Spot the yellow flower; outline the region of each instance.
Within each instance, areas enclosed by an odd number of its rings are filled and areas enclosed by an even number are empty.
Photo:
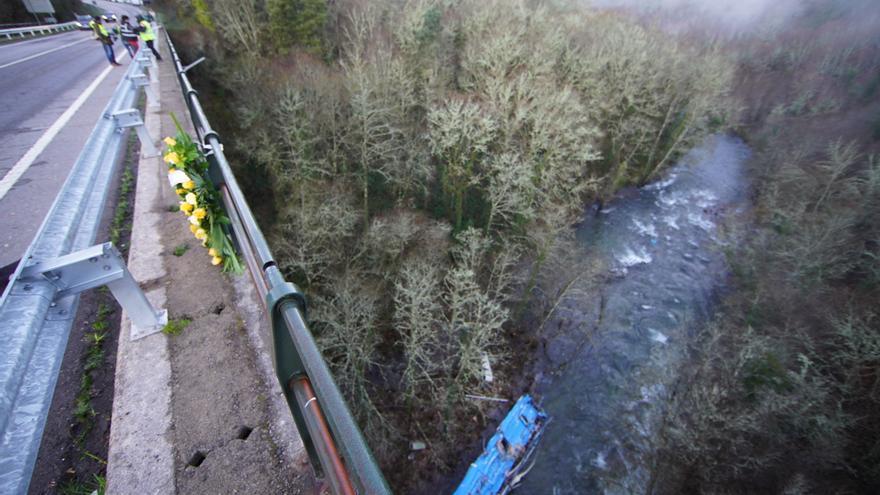
[[[180,159],[179,155],[175,152],[171,152],[167,153],[164,157],[164,161],[172,164],[179,165],[180,163]]]
[[[195,233],[194,232],[196,238],[200,240],[204,240],[208,238],[207,233],[204,229],[200,228],[198,229],[197,229]]]
[[[172,147],[176,145],[177,143],[175,139],[171,137],[165,137],[163,141],[170,147]]]
[[[192,215],[188,217],[188,219],[191,224],[196,226],[200,226],[200,220],[194,216],[192,216]]]
[[[193,211],[193,215],[197,217],[197,218],[201,220],[205,217],[207,213],[205,209],[203,208],[197,208]]]
[[[212,248],[211,247],[208,251],[209,256],[215,257],[219,255],[219,254],[216,249]]]
[[[193,206],[197,205],[197,196],[193,193],[191,192],[186,194],[185,198],[185,202]]]
[[[180,196],[184,195],[186,192],[187,191],[181,188],[177,188],[176,191],[176,193]]]
[[[219,256],[214,256],[211,261],[212,265],[216,266],[223,262],[223,258]]]
[[[181,211],[188,214],[192,211],[194,207],[190,204],[185,202],[181,202],[179,207]]]
[[[195,233],[199,228],[197,225],[193,224],[192,223],[189,227],[192,233],[195,234]]]
[[[195,188],[195,183],[191,180],[190,180],[183,183],[182,186],[184,189],[191,190]]]

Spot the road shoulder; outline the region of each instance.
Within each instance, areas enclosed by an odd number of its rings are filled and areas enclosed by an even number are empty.
[[[205,249],[192,236],[184,217],[171,209],[179,200],[164,178],[165,166],[158,158],[141,160],[130,262],[131,270],[157,305],[167,308],[172,322],[190,321],[177,335],[158,334],[130,343],[126,321],[119,348],[116,399],[112,426],[107,493],[312,493],[312,472],[274,376],[266,344],[268,325],[246,275],[227,276],[211,265]],[[172,114],[192,132],[185,104],[169,61],[161,62],[160,85],[161,112],[147,115],[147,125],[154,139],[176,134]]]

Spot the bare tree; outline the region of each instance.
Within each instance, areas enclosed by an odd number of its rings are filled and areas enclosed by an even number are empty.
[[[440,334],[441,300],[440,272],[435,265],[418,260],[404,266],[395,285],[394,305],[395,309],[394,320],[396,329],[400,336],[405,355],[405,364],[403,375],[404,392],[410,401],[416,398],[421,390],[427,390],[432,398],[442,385],[443,378],[438,376],[443,359]]]
[[[215,24],[221,35],[232,43],[237,45],[247,52],[249,56],[256,56],[260,51],[261,45],[260,40],[261,26],[257,0],[217,0],[211,3]]]
[[[451,373],[454,390],[461,394],[482,381],[484,355],[492,361],[498,351],[499,333],[508,316],[508,312],[502,305],[503,299],[499,297],[510,280],[505,273],[510,269],[510,265],[491,263],[490,250],[492,243],[477,230],[468,228],[457,236],[458,243],[453,250],[454,265],[447,274],[444,281],[444,301],[448,309],[445,327],[452,346],[451,354],[455,363]],[[495,281],[495,287],[482,287],[478,273],[484,270],[495,274],[488,279]]]
[[[305,207],[295,204],[282,212],[273,238],[282,268],[293,273],[310,285],[328,279],[331,272],[339,270],[346,258],[346,251],[339,247],[346,245],[353,235],[358,221],[356,210],[352,207],[350,197],[344,188],[335,188],[316,182],[313,187],[305,196]]]
[[[480,167],[487,154],[495,133],[497,123],[477,105],[461,100],[453,99],[431,108],[427,116],[430,129],[428,137],[432,152],[441,164],[441,183],[448,202],[451,215],[450,219],[456,229],[461,228],[464,212],[464,200],[469,189],[478,184],[481,171]]]

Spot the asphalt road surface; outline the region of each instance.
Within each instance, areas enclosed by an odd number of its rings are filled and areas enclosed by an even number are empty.
[[[110,66],[98,41],[93,40],[90,31],[76,31],[0,46],[0,269],[19,260],[36,233],[114,90],[122,77],[130,60],[119,40],[114,46],[120,67]],[[124,13],[132,17],[138,12],[138,7],[98,1],[98,6],[119,16]]]

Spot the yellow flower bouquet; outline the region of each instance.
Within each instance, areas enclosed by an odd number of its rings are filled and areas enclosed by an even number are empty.
[[[167,147],[163,159],[169,165],[168,174],[169,181],[180,199],[179,210],[187,216],[191,232],[207,249],[213,265],[223,265],[224,272],[241,273],[242,268],[227,230],[230,221],[226,214],[218,192],[209,178],[208,171],[209,165],[198,146],[182,128],[176,118],[174,119],[178,132],[176,137],[167,137],[163,140]]]

